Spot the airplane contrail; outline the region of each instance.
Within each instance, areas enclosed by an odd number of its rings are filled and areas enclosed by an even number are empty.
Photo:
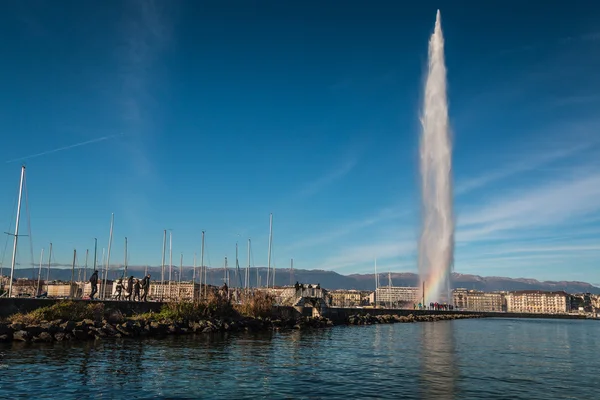
[[[41,156],[50,154],[82,146],[99,142],[103,141],[119,136],[123,135],[123,132],[118,134],[110,135],[94,139],[79,143],[47,151],[27,156],[13,159],[5,162],[10,163],[38,157]]]

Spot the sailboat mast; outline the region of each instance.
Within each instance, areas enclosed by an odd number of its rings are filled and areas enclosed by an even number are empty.
[[[103,294],[102,298],[105,299],[106,297],[106,288],[110,263],[110,255],[112,242],[114,223],[114,213],[112,213],[111,216],[111,222],[109,238],[109,242],[107,252],[107,258],[104,279],[104,281],[102,289],[102,294]]]
[[[172,271],[173,266],[172,259],[172,230],[169,230],[169,277],[169,281],[168,285],[169,289],[169,297],[171,297],[171,291]]]
[[[228,269],[227,271],[228,266],[228,262],[227,257],[225,257],[224,262],[224,282],[229,288],[228,277]]]
[[[250,258],[250,239],[248,239],[247,259],[248,262],[247,265],[245,280],[245,288],[248,289],[250,285]]]
[[[44,250],[42,247],[40,258],[39,268],[37,285],[36,294],[36,295],[40,295],[41,294],[40,291],[41,275],[43,259]]]
[[[392,308],[392,304],[391,289],[391,273],[392,272],[388,271],[388,296],[390,304],[390,308]]]
[[[124,277],[127,277],[127,267],[128,267],[127,263],[127,259],[128,253],[127,255],[128,249],[128,241],[126,236],[125,238],[124,257]]]
[[[84,266],[84,273],[83,282],[87,281],[87,269],[88,265],[89,249],[86,249],[85,263]]]
[[[196,282],[196,261],[197,255],[198,254],[194,253],[193,260],[193,272],[192,283],[195,284]]]
[[[177,300],[182,300],[180,299],[181,291],[181,283],[183,272],[183,253],[181,253],[180,258],[179,278],[178,285],[178,291]]]
[[[201,255],[200,276],[200,291],[202,288],[202,272],[204,268],[204,284],[206,289],[205,290],[205,295],[207,295],[207,284],[208,286],[207,279],[207,273],[206,268],[204,265],[204,247],[205,235],[205,231],[202,231],[201,250]]]
[[[163,240],[162,253],[161,274],[161,281],[162,289],[161,293],[164,293],[164,284],[165,264],[166,243],[166,230],[164,230],[163,233]],[[161,296],[161,302],[162,300],[162,294]]]
[[[377,266],[377,260],[376,257],[374,261],[375,277],[375,304],[377,304],[377,295],[378,283]]]
[[[48,261],[47,272],[46,283],[48,283],[50,274],[50,270],[52,253],[52,243],[50,243]]]
[[[95,273],[97,266],[97,238],[94,238],[95,242],[94,250],[94,254],[93,269]]]
[[[238,279],[239,287],[241,289],[243,287],[242,284],[241,272],[239,267],[238,248],[238,244],[236,241],[236,275]]]
[[[271,255],[272,237],[272,231],[273,215],[271,212],[270,217],[270,223],[269,236],[268,255],[268,259],[267,278],[266,287],[268,288],[269,287],[270,275]]]
[[[19,190],[18,202],[16,220],[16,224],[14,236],[13,251],[11,265],[11,273],[10,277],[8,297],[12,297],[12,290],[17,251],[18,235],[20,219],[21,206],[22,198],[23,184],[25,176],[25,167],[23,164],[21,171]]]
[[[74,252],[72,266],[71,278],[69,288],[69,296],[71,299],[75,297],[75,294],[73,288],[74,280],[74,276],[76,260],[76,249],[74,249]]]
[[[290,265],[290,286],[294,285],[293,284],[293,258],[291,258]]]

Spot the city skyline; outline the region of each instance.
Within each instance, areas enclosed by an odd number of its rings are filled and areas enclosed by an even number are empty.
[[[178,267],[180,253],[189,267],[195,252],[199,263],[201,232],[206,231],[206,264],[216,268],[235,257],[235,242],[240,244],[240,264],[245,266],[247,238],[251,237],[255,266],[267,265],[269,213],[274,213],[273,266],[288,269],[291,257],[296,268],[333,270],[342,274],[372,273],[375,257],[381,271],[416,272],[420,213],[418,169],[419,115],[429,36],[437,5],[369,7],[355,3],[304,3],[302,7],[272,3],[259,12],[244,4],[235,6],[131,2],[69,6],[61,11],[43,4],[28,9],[14,1],[0,17],[0,45],[6,60],[0,68],[0,128],[3,132],[0,175],[4,195],[0,199],[0,224],[14,232],[14,201],[17,196],[21,161],[26,163],[34,262],[37,266],[40,249],[52,242],[56,262],[69,265],[76,247],[79,265],[98,237],[99,255],[108,244],[111,212],[116,217],[110,264],[122,263],[125,236],[131,265],[160,265],[164,228],[173,231],[173,263]],[[496,7],[453,4],[441,9],[446,40],[451,127],[453,134],[456,230],[455,272],[468,274],[600,282],[600,121],[597,116],[600,60],[600,33],[593,23],[600,6],[556,3],[552,8],[502,2]],[[19,243],[19,264],[30,263],[29,237]],[[3,269],[10,268],[11,244],[4,250]],[[20,233],[27,234],[27,214],[24,209]]]

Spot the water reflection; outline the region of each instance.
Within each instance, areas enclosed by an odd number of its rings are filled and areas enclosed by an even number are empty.
[[[482,320],[475,320],[333,328],[327,330],[253,334],[180,336],[160,339],[128,340],[107,340],[99,342],[38,344],[18,343],[0,343],[0,398],[29,398],[33,392],[37,400],[58,398],[66,400],[86,398],[181,398],[266,399],[295,398],[328,399],[332,398],[425,399],[481,399],[588,398],[600,389],[596,374],[600,367],[600,362],[593,350],[600,347],[600,324],[596,321]]]
[[[440,321],[438,322],[421,324],[421,374],[420,378],[421,394],[421,399],[455,399],[457,390],[456,384],[458,377],[458,367],[456,357],[456,351],[454,335],[454,325],[452,321]]]

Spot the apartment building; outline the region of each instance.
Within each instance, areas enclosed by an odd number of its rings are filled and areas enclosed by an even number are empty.
[[[162,283],[158,282],[151,282],[148,297],[152,299],[168,301],[191,301],[198,297],[200,292],[200,284],[189,281],[183,282],[173,282],[166,282]],[[141,289],[139,293],[143,293]]]
[[[419,303],[419,289],[416,287],[404,287],[386,286],[382,286],[377,288],[375,296],[376,304],[384,306],[401,307],[405,305],[410,305],[411,309],[414,304]]]
[[[486,292],[474,290],[460,289],[455,289],[453,292],[453,305],[458,309],[473,311],[490,312],[495,312],[506,311],[506,292]]]
[[[552,292],[528,290],[523,291],[509,292],[506,296],[507,312],[535,313],[547,313],[551,314],[562,313],[566,313],[570,311],[570,295],[563,291]]]
[[[357,290],[333,290],[328,292],[331,299],[331,306],[338,307],[355,307],[365,305],[368,300],[368,292],[365,292]]]
[[[45,290],[48,297],[55,297],[59,298],[64,297],[81,297],[83,289],[83,285],[75,283],[72,284],[68,283],[56,282],[52,282],[45,285]]]

